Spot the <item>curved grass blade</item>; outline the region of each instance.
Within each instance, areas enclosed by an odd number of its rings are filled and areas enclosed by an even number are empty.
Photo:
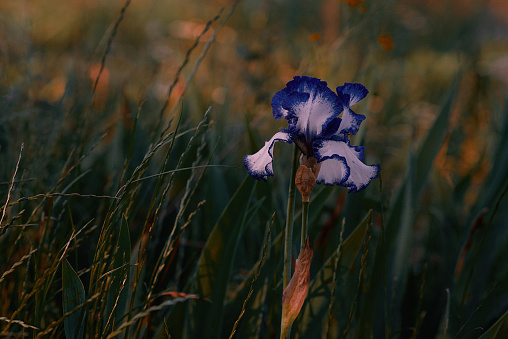
[[[331,299],[330,293],[332,286],[333,277],[335,265],[335,259],[336,253],[334,252],[326,261],[313,280],[311,281],[306,303],[304,304],[298,331],[304,338],[319,338],[320,336],[323,319],[327,318],[328,307]],[[362,246],[366,230],[371,222],[372,216],[372,210],[370,210],[363,220],[357,226],[342,244],[340,263],[349,268],[352,266]],[[336,273],[336,280],[342,280],[341,274],[349,274],[350,268]]]
[[[414,156],[414,168],[407,173],[401,185],[394,194],[387,216],[384,231],[384,235],[375,252],[372,276],[377,277],[386,276],[386,284],[372,284],[364,300],[368,300],[368,304],[361,316],[360,326],[368,324],[373,327],[375,333],[390,333],[391,320],[376,315],[383,314],[383,310],[389,303],[389,309],[398,309],[398,305],[391,305],[393,287],[396,245],[404,224],[411,219],[403,216],[409,212],[404,206],[409,199],[413,206],[417,205],[426,183],[435,158],[442,147],[442,142],[448,130],[450,115],[459,87],[460,74],[457,78],[446,95],[440,111],[421,146]],[[405,286],[396,290],[397,294],[403,293]],[[408,189],[409,185],[413,186]]]
[[[189,327],[198,331],[194,337],[206,338],[211,337],[221,337],[220,333],[222,325],[223,308],[236,252],[242,232],[245,226],[256,184],[250,177],[246,177],[226,207],[213,229],[206,243],[199,261],[195,285],[195,293],[204,298],[211,299],[211,304],[194,307],[193,318],[201,324]]]
[[[104,330],[107,331],[109,326],[114,329],[116,324],[118,324],[125,311],[126,302],[130,294],[128,287],[129,286],[130,270],[131,244],[128,226],[125,216],[123,216],[117,243],[117,247],[112,264],[112,270],[113,270],[111,283],[108,289],[106,297],[106,308],[105,319]]]
[[[484,334],[479,337],[479,339],[500,339],[504,337],[508,331],[508,311],[506,311]]]
[[[262,311],[265,300],[268,287],[268,280],[266,276],[261,280],[259,284],[255,284],[260,276],[261,271],[269,249],[269,245],[271,241],[271,229],[269,225],[266,237],[266,241],[261,254],[260,263],[257,267],[256,273],[252,280],[248,294],[243,303],[241,312],[236,321],[231,332],[229,339],[232,339],[237,331],[238,329],[238,338],[258,338],[262,319]],[[253,301],[247,309],[247,304],[254,292],[254,288],[256,290]],[[275,214],[274,212],[270,225],[273,224]],[[240,322],[247,313],[242,325]]]
[[[83,284],[74,270],[67,260],[62,261],[62,279],[63,301],[63,307],[64,313],[68,313],[85,302],[85,292]],[[84,330],[84,322],[85,316],[83,308],[80,311],[70,315],[64,320],[64,324],[65,334],[67,339],[77,338],[79,339],[83,338]]]

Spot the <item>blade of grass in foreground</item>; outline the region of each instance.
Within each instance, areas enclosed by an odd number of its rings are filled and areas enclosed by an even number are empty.
[[[226,292],[229,286],[231,271],[234,263],[236,250],[248,215],[253,213],[250,201],[254,193],[255,181],[247,176],[240,185],[224,209],[209,235],[197,264],[196,276],[190,280],[189,284],[185,290],[189,293],[197,294],[201,299],[185,304],[181,304],[172,309],[169,316],[169,326],[172,330],[171,335],[175,337],[201,338],[220,337],[220,333],[224,314],[224,307]],[[160,335],[162,326],[156,331]],[[257,204],[254,213],[261,206]]]
[[[112,265],[112,270],[114,270],[111,282],[107,291],[106,301],[107,300],[105,317],[104,330],[105,332],[109,331],[109,327],[114,328],[124,314],[127,300],[132,291],[128,291],[130,274],[131,245],[129,231],[126,219],[124,215],[121,222],[121,225],[118,237]]]
[[[490,339],[503,338],[506,333],[508,333],[508,311],[506,311],[496,322],[493,326],[488,329],[483,335],[478,338],[480,339]]]
[[[266,274],[263,275],[263,279],[256,284],[261,273],[265,260],[269,254],[271,239],[271,226],[273,223],[275,215],[274,212],[271,222],[267,225],[266,240],[260,255],[259,264],[257,267],[255,275],[251,281],[249,292],[243,303],[241,311],[234,325],[229,338],[231,339],[236,335],[237,338],[259,338],[263,313],[263,306],[265,302],[268,286],[268,278]],[[251,302],[250,299],[254,294],[254,298]]]
[[[298,327],[298,331],[304,338],[319,338],[321,334],[320,329],[328,311],[328,307],[331,299],[330,295],[331,285],[333,278],[333,273],[335,266],[335,251],[326,261],[313,280],[310,284],[308,296],[300,316],[301,321],[297,319],[295,323]],[[351,267],[355,261],[354,260],[361,248],[364,238],[365,232],[372,219],[372,210],[370,210],[363,220],[357,226],[342,244],[341,255],[340,261],[344,266]],[[337,275],[336,280],[341,280],[340,272],[336,272]],[[344,274],[348,274],[350,269],[340,271]]]
[[[85,302],[85,293],[83,284],[76,273],[66,259],[62,263],[62,281],[63,303],[63,307],[64,313],[68,313]],[[64,326],[66,338],[76,338],[80,339],[83,338],[84,328],[84,319],[85,317],[84,310],[79,311],[74,313],[65,318],[64,322]]]
[[[392,319],[385,319],[376,315],[383,314],[383,307],[388,305],[389,309],[397,310],[399,305],[391,305],[392,300],[400,301],[401,297],[392,296],[391,291],[403,295],[406,286],[400,286],[396,289],[393,288],[394,277],[395,247],[402,227],[404,215],[407,211],[404,207],[405,201],[411,201],[413,205],[417,204],[425,186],[435,158],[442,146],[442,142],[448,130],[450,113],[459,87],[460,74],[457,78],[446,95],[441,109],[420,148],[415,154],[413,172],[407,173],[402,184],[394,194],[386,219],[384,236],[376,248],[372,276],[377,277],[383,277],[386,271],[386,286],[382,284],[372,284],[366,295],[364,309],[360,317],[359,326],[371,325],[375,333],[384,333],[388,336],[393,327],[399,325],[392,323]],[[413,188],[407,189],[410,180]]]
[[[213,303],[199,306],[195,303],[194,321],[200,321],[200,326],[191,326],[191,328],[198,331],[197,336],[202,338],[213,337],[221,338],[220,332],[222,326],[223,306],[225,302],[226,292],[229,286],[231,272],[234,263],[235,255],[245,224],[254,192],[256,182],[248,176],[239,187],[214,227],[206,243],[199,261],[197,274],[195,282],[195,293],[204,298],[209,298]]]

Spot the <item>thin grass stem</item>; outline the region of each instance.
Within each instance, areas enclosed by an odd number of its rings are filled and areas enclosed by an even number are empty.
[[[293,157],[292,164],[290,181],[289,185],[288,200],[286,221],[285,230],[284,258],[283,283],[283,291],[288,285],[290,280],[291,274],[292,245],[293,231],[294,210],[295,200],[295,195],[296,189],[295,180],[298,164],[298,159],[299,151],[296,145],[294,145]],[[281,339],[286,336],[281,332]],[[291,329],[289,327],[288,334],[289,335]]]
[[[331,293],[330,298],[330,303],[328,313],[328,321],[327,325],[325,338],[329,337],[330,328],[332,323],[332,312],[334,304],[335,298],[335,293],[337,285],[337,275],[338,265],[342,250],[343,238],[344,231],[345,225],[345,217],[342,220],[342,228],[341,226],[339,245],[334,255],[334,269],[332,279],[333,284]]]
[[[18,170],[24,146],[24,143],[22,143],[21,148],[16,166],[14,174],[12,180],[11,185],[8,191],[7,198],[7,200],[2,211],[2,214],[0,218],[0,236],[4,234],[6,231],[7,227],[2,227],[1,225],[5,216],[7,208],[8,208],[9,202],[14,185],[14,181]]]
[[[294,149],[293,156],[291,173],[288,196],[287,215],[286,219],[285,232],[284,262],[283,284],[283,288],[288,285],[290,279],[291,273],[291,261],[292,245],[293,223],[293,219],[295,200],[295,194],[296,190],[295,181],[296,172],[298,164],[298,148],[294,144]]]
[[[416,338],[422,321],[425,314],[421,312],[422,308],[423,295],[425,283],[426,282],[427,262],[424,266],[422,277],[422,280],[420,288],[420,294],[417,306],[416,316],[417,316],[411,339],[415,339]]]
[[[466,280],[464,289],[463,291],[458,314],[460,319],[462,315],[463,308],[467,297],[467,293],[469,289],[469,285],[471,282],[476,264],[479,257],[485,241],[487,237],[488,231],[493,222],[494,217],[500,205],[501,201],[508,191],[508,183],[506,183],[503,188],[501,194],[499,194],[496,200],[494,208],[490,216],[487,224],[480,240],[480,242],[474,254],[468,275]],[[460,329],[454,338],[458,338],[462,332],[469,319],[468,319],[464,325]]]
[[[242,310],[234,325],[231,333],[228,339],[232,339],[235,333],[239,323],[246,311],[246,305],[252,295],[253,291],[254,284],[257,280],[259,276],[266,257],[268,245],[270,244],[271,240],[271,227],[274,221],[275,213],[272,216],[271,222],[268,230],[265,243],[263,247],[261,256],[260,263],[257,268],[256,273],[252,281],[247,297],[244,301],[242,306]]]
[[[346,327],[343,333],[343,339],[346,339],[352,324],[352,320],[361,290],[361,287],[364,282],[366,278],[365,276],[365,272],[367,264],[368,246],[370,242],[371,238],[370,233],[372,229],[372,222],[370,221],[365,231],[363,245],[363,254],[361,260],[361,264],[356,292],[354,298],[348,318]]]

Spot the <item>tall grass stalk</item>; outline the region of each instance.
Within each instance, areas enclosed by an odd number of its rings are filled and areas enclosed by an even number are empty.
[[[239,323],[245,313],[247,303],[252,295],[253,291],[254,284],[257,280],[259,276],[265,260],[267,252],[268,246],[271,242],[271,227],[268,227],[267,238],[263,247],[262,252],[261,258],[256,270],[255,276],[252,280],[250,287],[249,292],[242,306],[242,310],[237,320],[236,320],[230,335],[229,339],[233,338]],[[275,217],[275,213],[274,213],[270,222],[270,226],[272,226]]]
[[[361,259],[361,264],[360,271],[358,277],[358,282],[356,290],[349,314],[346,327],[343,333],[343,338],[346,339],[351,327],[352,321],[354,315],[355,309],[358,303],[358,299],[361,292],[361,288],[364,283],[367,263],[368,248],[371,238],[372,223],[370,222],[365,230],[363,246],[363,253]]]
[[[287,208],[285,228],[284,257],[283,285],[283,288],[288,285],[291,275],[292,246],[293,230],[293,218],[295,202],[295,194],[296,190],[295,181],[296,172],[298,167],[298,157],[299,151],[296,145],[294,145],[291,172],[289,183],[288,199]]]
[[[335,298],[335,293],[337,286],[337,271],[340,258],[342,252],[341,252],[343,241],[343,237],[345,225],[345,217],[342,220],[342,225],[339,238],[339,245],[334,255],[334,267],[333,271],[332,280],[333,286],[330,295],[330,303],[328,311],[328,319],[325,338],[329,338],[331,323],[332,325],[332,311],[334,306]]]
[[[293,218],[295,202],[295,194],[296,190],[295,181],[296,172],[298,167],[298,159],[299,151],[296,145],[294,145],[290,180],[289,181],[289,186],[287,208],[285,228],[284,235],[285,233],[284,250],[284,259],[283,282],[283,291],[288,285],[291,278],[292,266],[291,268],[292,254],[293,226]],[[281,332],[281,339],[283,339],[282,334]],[[288,331],[290,334],[290,329]]]
[[[87,141],[89,124],[90,114],[91,109],[94,102],[96,91],[101,77],[105,68],[106,64],[106,59],[109,54],[110,53],[113,41],[118,32],[119,25],[123,20],[125,16],[126,11],[132,0],[126,0],[125,4],[124,4],[109,36],[107,42],[106,47],[103,54],[101,58],[100,67],[99,71],[94,81],[90,97],[90,102],[88,106],[86,106],[85,111],[83,115],[83,120],[81,126],[81,143],[79,149],[79,155],[82,155],[84,147]]]
[[[12,179],[11,184],[8,191],[7,198],[6,202],[2,211],[2,215],[0,219],[0,237],[6,232],[7,228],[7,226],[2,226],[2,223],[6,213],[7,208],[9,204],[9,199],[10,201],[12,190],[13,192],[15,178],[18,170],[21,159],[24,146],[24,143],[22,143],[20,151],[13,176]]]

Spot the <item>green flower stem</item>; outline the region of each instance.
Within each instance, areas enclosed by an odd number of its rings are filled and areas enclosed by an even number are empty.
[[[295,178],[298,165],[298,148],[294,145],[293,159],[292,164],[291,176],[290,180],[288,198],[287,213],[285,229],[285,237],[284,260],[283,285],[283,289],[288,285],[290,280],[291,274],[291,264],[292,246],[293,224],[293,214],[295,202],[295,193],[296,189],[295,182]]]
[[[285,229],[285,236],[284,259],[283,282],[283,291],[288,285],[290,280],[291,274],[291,264],[292,248],[293,226],[293,214],[295,202],[295,193],[296,189],[295,182],[296,173],[298,165],[298,157],[299,153],[298,148],[294,145],[293,159],[292,163],[291,176],[289,186],[288,198],[287,213]],[[285,339],[288,335],[290,331],[290,327],[283,332],[281,331],[280,339]],[[281,324],[281,329],[282,331],[282,322]]]
[[[301,246],[302,250],[305,247],[306,243],[307,234],[308,220],[308,210],[310,202],[309,201],[305,201],[303,202],[302,203],[302,221],[301,240]]]

